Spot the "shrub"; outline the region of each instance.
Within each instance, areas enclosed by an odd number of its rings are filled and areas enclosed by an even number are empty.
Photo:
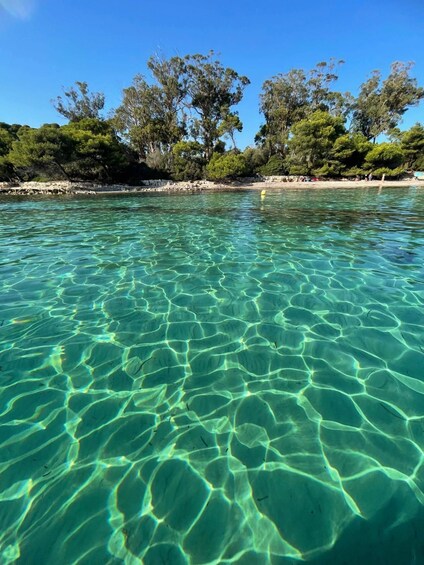
[[[259,173],[265,176],[275,176],[282,175],[285,171],[284,161],[281,156],[277,155],[272,155],[267,162],[267,163],[259,168]]]
[[[229,153],[222,155],[214,153],[206,168],[207,179],[216,181],[229,180],[239,177],[245,176],[247,173],[247,165],[246,160],[243,154]]]
[[[174,180],[180,181],[201,179],[203,176],[205,161],[203,147],[199,142],[189,142],[181,141],[176,143],[172,150],[173,162],[172,176]]]

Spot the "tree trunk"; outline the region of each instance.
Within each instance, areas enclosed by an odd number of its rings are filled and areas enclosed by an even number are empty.
[[[70,177],[61,164],[55,161],[55,165],[57,166],[64,176],[65,176],[66,180],[71,181],[71,179]]]

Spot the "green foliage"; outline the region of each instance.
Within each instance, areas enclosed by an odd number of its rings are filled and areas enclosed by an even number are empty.
[[[245,158],[247,170],[247,175],[254,175],[259,172],[260,168],[265,165],[268,160],[269,156],[268,152],[263,148],[256,148],[248,147],[244,150],[243,154]]]
[[[241,132],[243,128],[243,125],[237,113],[230,113],[229,109],[223,108],[223,118],[218,128],[218,135],[226,137],[230,139],[232,143],[233,149],[237,149],[235,138],[236,131]]]
[[[67,90],[64,91],[64,98],[60,95],[52,102],[57,112],[66,118],[71,122],[77,122],[83,119],[91,118],[92,119],[101,119],[100,114],[104,107],[105,101],[105,97],[103,93],[90,93],[87,82],[75,82],[76,88],[72,86]]]
[[[219,181],[230,180],[244,176],[248,173],[247,164],[244,155],[240,153],[238,154],[232,152],[223,155],[214,153],[210,161],[206,167],[206,173],[209,180]]]
[[[260,167],[259,167],[258,171],[261,175],[268,176],[282,175],[285,171],[285,164],[283,158],[279,155],[272,155],[267,162],[267,163]]]
[[[336,116],[345,116],[353,102],[350,93],[343,94],[332,90],[331,86],[338,78],[336,67],[344,62],[332,60],[329,63],[325,62],[318,63],[314,69],[307,71],[300,69],[292,69],[288,73],[275,76],[264,83],[261,98],[261,110],[265,118],[265,123],[261,128],[255,139],[256,143],[269,148],[272,153],[285,154],[287,142],[293,126],[318,110],[324,111]]]
[[[365,158],[365,168],[377,176],[381,176],[384,174],[387,176],[399,176],[404,171],[404,167],[402,165],[405,159],[405,155],[402,149],[399,145],[385,142],[374,146],[367,154]]]
[[[21,128],[18,133],[18,141],[13,142],[13,147],[8,157],[10,161],[18,170],[30,168],[39,173],[48,173],[51,178],[69,178],[66,168],[67,163],[71,160],[75,147],[75,143],[64,132],[57,124],[46,124],[38,129],[34,129],[26,127]]]
[[[318,110],[307,118],[297,123],[292,129],[293,135],[288,144],[289,149],[288,162],[290,174],[318,174],[318,170],[322,168],[331,158],[331,153],[335,142],[341,135],[345,134],[344,121],[342,117],[335,117],[324,111]]]
[[[173,57],[167,60],[156,56],[149,59],[148,66],[156,83],[150,85],[142,75],[136,75],[132,86],[124,90],[122,105],[115,111],[114,122],[117,129],[138,153],[140,160],[148,160],[149,155],[158,151],[164,154],[170,154],[174,145],[188,137],[193,141],[202,141],[205,157],[209,159],[221,137],[228,137],[236,147],[235,132],[243,130],[239,115],[231,109],[241,101],[245,87],[249,84],[249,80],[232,69],[223,67],[212,51],[208,55],[196,54],[183,57]]]
[[[363,134],[346,134],[339,137],[335,140],[330,157],[333,167],[329,167],[326,176],[355,176],[363,174],[363,167],[366,155],[373,147],[372,143],[367,140]],[[320,175],[325,176],[320,171]]]
[[[231,112],[231,108],[236,105],[242,100],[244,89],[250,82],[248,78],[240,75],[233,69],[224,67],[215,57],[214,51],[210,51],[208,55],[197,54],[184,56],[184,69],[186,78],[187,100],[187,106],[195,113],[191,117],[191,133],[195,139],[200,139],[204,146],[206,158],[210,159],[214,146],[221,136],[226,133],[233,138],[235,131],[241,131],[242,125],[236,114]]]
[[[409,76],[413,63],[394,62],[391,67],[391,71],[386,80],[382,82],[380,71],[374,71],[370,78],[362,84],[359,95],[354,105],[353,122],[353,129],[363,134],[366,138],[375,140],[381,134],[387,132],[396,127],[403,115],[410,106],[417,105],[424,96],[424,89],[418,86],[417,80]]]
[[[188,142],[181,141],[174,146],[172,151],[173,157],[173,179],[181,181],[202,179],[204,170],[206,163],[203,152],[203,146],[199,143],[194,141]]]
[[[409,130],[404,132],[399,132],[399,135],[401,147],[405,155],[405,166],[410,169],[417,170],[423,170],[424,164],[424,126],[418,123]]]
[[[7,158],[21,177],[25,179],[37,178],[54,179],[82,179],[108,182],[121,177],[121,171],[128,167],[129,162],[127,149],[117,138],[113,129],[109,123],[91,118],[87,118],[61,127],[56,124],[47,124],[38,129],[24,127],[19,130],[17,141],[12,142],[12,148]]]
[[[37,129],[0,123],[0,180],[43,178],[48,179],[64,178],[93,180],[101,182],[123,181],[136,183],[145,178],[173,178],[179,180],[201,179],[206,173],[209,179],[222,180],[260,173],[265,175],[296,174],[327,176],[355,176],[371,172],[376,175],[397,176],[403,169],[424,170],[424,125],[417,124],[407,131],[401,131],[397,125],[408,108],[424,98],[424,90],[411,75],[412,63],[394,63],[386,80],[378,70],[363,84],[356,100],[349,94],[336,91],[333,86],[338,79],[337,68],[343,61],[321,62],[313,70],[294,69],[265,81],[261,97],[261,108],[265,121],[256,137],[257,148],[248,147],[241,155],[236,146],[236,135],[243,126],[236,107],[241,101],[249,79],[224,66],[212,51],[205,55],[198,54],[165,58],[155,55],[146,62],[152,79],[137,74],[132,85],[123,91],[123,100],[109,121],[101,118],[106,97],[101,93],[91,93],[86,82],[77,82],[54,101],[57,110],[70,121],[67,125],[47,124]],[[369,140],[387,132],[393,142],[373,146]],[[229,140],[233,149],[227,153],[225,143]],[[348,134],[346,124],[348,117],[352,118]]]
[[[110,181],[119,176],[119,171],[128,164],[128,158],[124,147],[119,141],[111,125],[107,122],[92,118],[87,118],[63,127],[61,132],[71,140],[74,151],[68,166],[68,173],[74,178],[91,180]]]
[[[14,169],[12,164],[8,156],[12,148],[13,142],[16,138],[10,130],[10,127],[6,124],[0,122],[0,181],[7,180],[11,180],[14,175]]]
[[[339,164],[334,161],[326,161],[321,167],[317,167],[313,170],[313,174],[319,177],[336,177],[340,176],[340,171]]]
[[[405,171],[404,167],[400,166],[395,168],[381,167],[373,170],[373,174],[374,176],[382,178],[384,174],[385,178],[397,178],[402,175]]]
[[[178,89],[169,91],[158,85],[149,85],[142,75],[136,75],[132,85],[124,90],[122,103],[115,112],[113,120],[115,126],[138,155],[139,160],[146,160],[150,153],[161,152],[170,153],[172,145],[181,140],[185,132],[185,126],[177,114],[180,108],[182,95]]]

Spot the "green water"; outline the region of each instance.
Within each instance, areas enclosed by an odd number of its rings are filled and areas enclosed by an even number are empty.
[[[164,196],[110,197],[0,201],[0,563],[29,565],[72,564],[290,564],[302,561],[319,564],[423,564],[424,560],[424,187],[404,189],[270,191],[262,202],[258,192]]]

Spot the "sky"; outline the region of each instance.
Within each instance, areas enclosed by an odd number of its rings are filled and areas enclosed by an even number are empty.
[[[336,88],[356,94],[360,85],[375,68],[387,75],[392,61],[415,61],[413,75],[424,86],[424,0],[216,0],[209,2],[184,0],[0,0],[0,121],[25,124],[35,127],[51,122],[64,123],[51,104],[51,100],[76,81],[87,81],[91,90],[105,92],[107,111],[119,105],[123,88],[130,85],[135,74],[147,74],[146,61],[153,53],[160,53],[166,57],[196,53],[217,52],[222,63],[249,77],[251,82],[238,109],[244,128],[237,141],[240,147],[251,145],[262,121],[259,111],[259,95],[264,81],[279,73],[284,73],[293,68],[312,69],[317,62],[334,58],[345,60]],[[424,103],[406,113],[402,127],[406,129],[418,121],[424,122]]]

